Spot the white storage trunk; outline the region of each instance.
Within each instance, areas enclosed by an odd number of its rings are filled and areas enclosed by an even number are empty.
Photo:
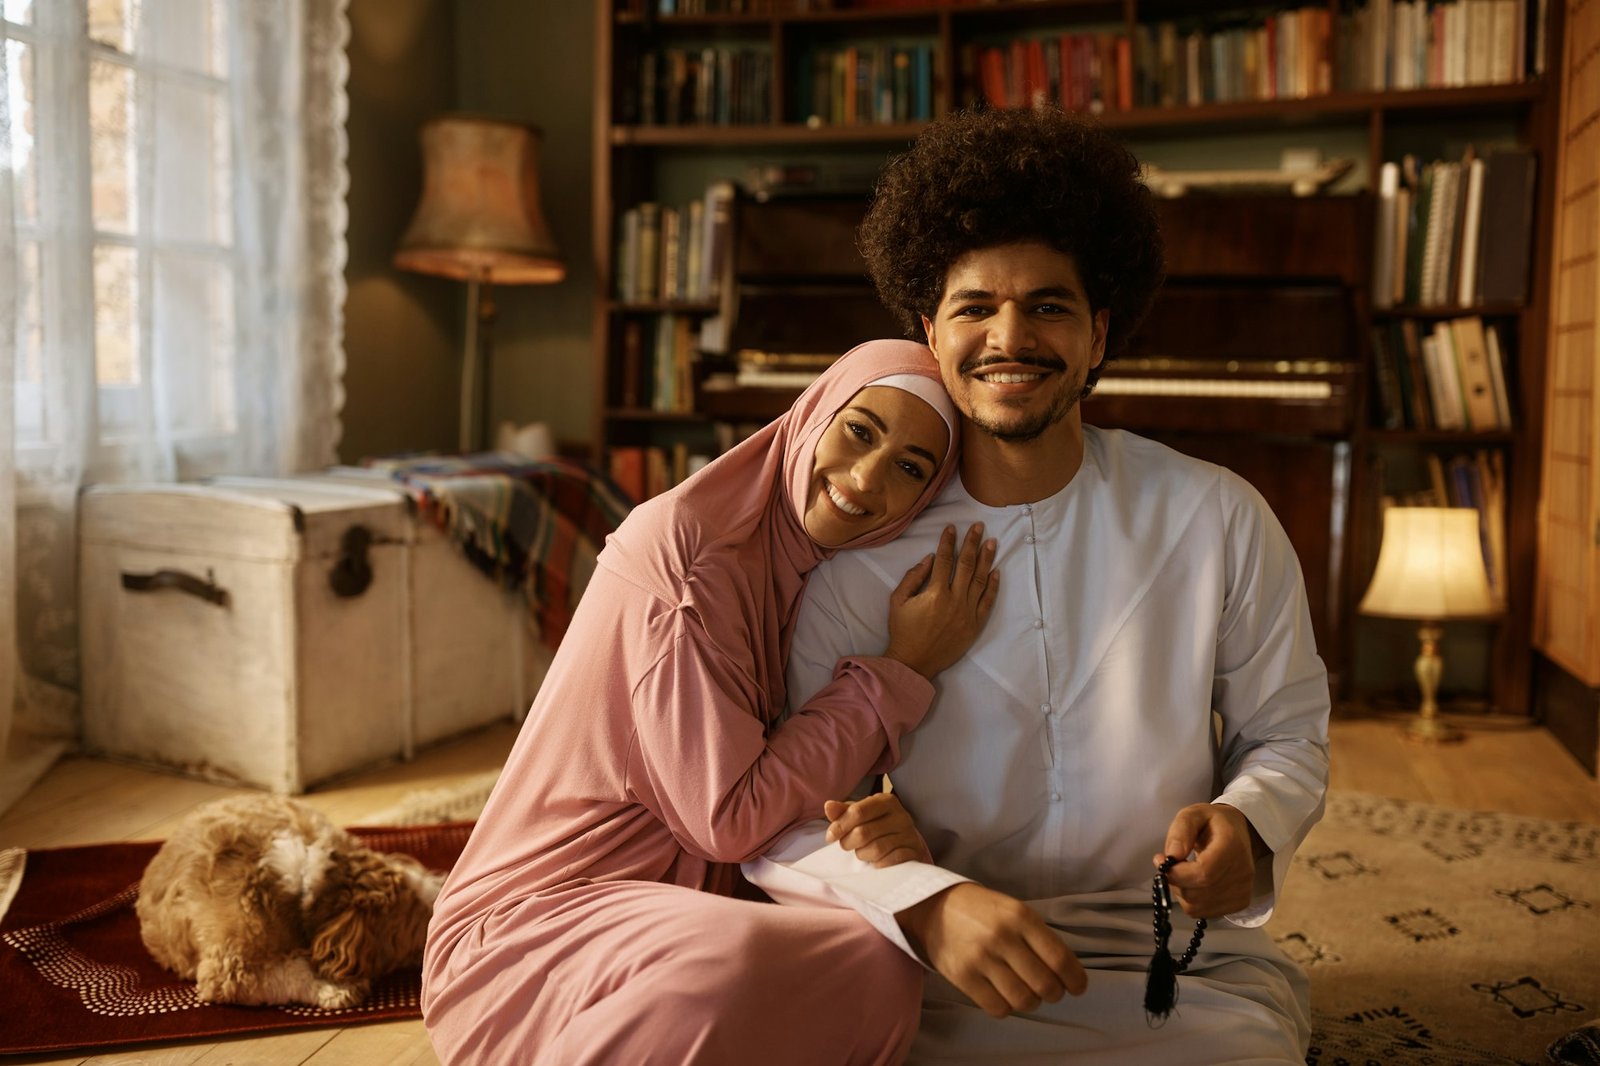
[[[417,521],[402,491],[379,483],[315,476],[280,480],[232,478],[196,485],[96,486],[80,498],[80,599],[85,743],[89,750],[157,764],[198,776],[294,794],[340,774],[387,759],[410,757],[416,747],[525,710],[548,662],[521,593],[498,587],[471,566],[440,532]]]

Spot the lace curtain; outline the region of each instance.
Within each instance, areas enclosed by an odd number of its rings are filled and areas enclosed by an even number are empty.
[[[184,479],[222,472],[275,474],[333,463],[342,407],[347,0],[0,0],[0,368],[0,671],[0,811],[24,791],[77,736],[76,494],[88,482]]]

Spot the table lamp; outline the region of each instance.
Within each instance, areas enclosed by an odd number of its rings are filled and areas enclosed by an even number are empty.
[[[495,311],[491,293],[493,284],[542,284],[563,281],[566,269],[541,209],[538,172],[538,128],[469,115],[447,115],[426,122],[419,133],[425,166],[421,200],[395,254],[393,264],[402,269],[466,281],[468,306],[460,395],[459,450],[465,452],[481,447],[481,416],[485,393],[482,370],[485,347]]]
[[[1439,651],[1443,620],[1488,618],[1495,610],[1482,554],[1478,511],[1468,508],[1391,507],[1384,512],[1382,542],[1374,575],[1358,610],[1365,615],[1420,620],[1421,650],[1414,667],[1422,698],[1419,718],[1413,719],[1406,733],[1411,739],[1434,743],[1461,739],[1461,733],[1439,719],[1436,695],[1444,664]]]

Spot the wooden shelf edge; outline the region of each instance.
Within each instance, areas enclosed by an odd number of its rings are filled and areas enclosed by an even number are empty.
[[[1530,105],[1542,97],[1544,84],[1538,80],[1510,84],[1351,93],[1334,93],[1289,99],[1251,100],[1102,112],[1092,117],[1111,129],[1156,130],[1203,126],[1268,124],[1282,121],[1357,120],[1375,113],[1435,112]],[[920,122],[813,126],[802,123],[734,125],[636,125],[611,127],[610,142],[615,146],[744,146],[865,143],[912,141],[928,124]]]

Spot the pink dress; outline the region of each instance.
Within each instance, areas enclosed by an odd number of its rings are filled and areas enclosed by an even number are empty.
[[[791,825],[819,815],[824,800],[846,795],[864,775],[892,767],[900,738],[922,720],[934,692],[925,678],[891,659],[855,656],[841,661],[831,684],[782,722],[784,661],[805,575],[828,553],[806,538],[801,522],[816,442],[836,411],[863,386],[895,374],[939,380],[928,350],[908,341],[877,341],[848,352],[785,415],[672,491],[639,507],[609,542],[485,811],[437,901],[424,961],[423,1016],[444,1064],[541,1063],[761,1063],[765,1066],[899,1062],[916,1030],[921,990],[921,969],[851,910],[788,908],[732,897],[739,862],[759,855]],[[952,449],[913,510],[927,504],[956,466]],[[899,532],[911,515],[862,542],[881,543]]]

